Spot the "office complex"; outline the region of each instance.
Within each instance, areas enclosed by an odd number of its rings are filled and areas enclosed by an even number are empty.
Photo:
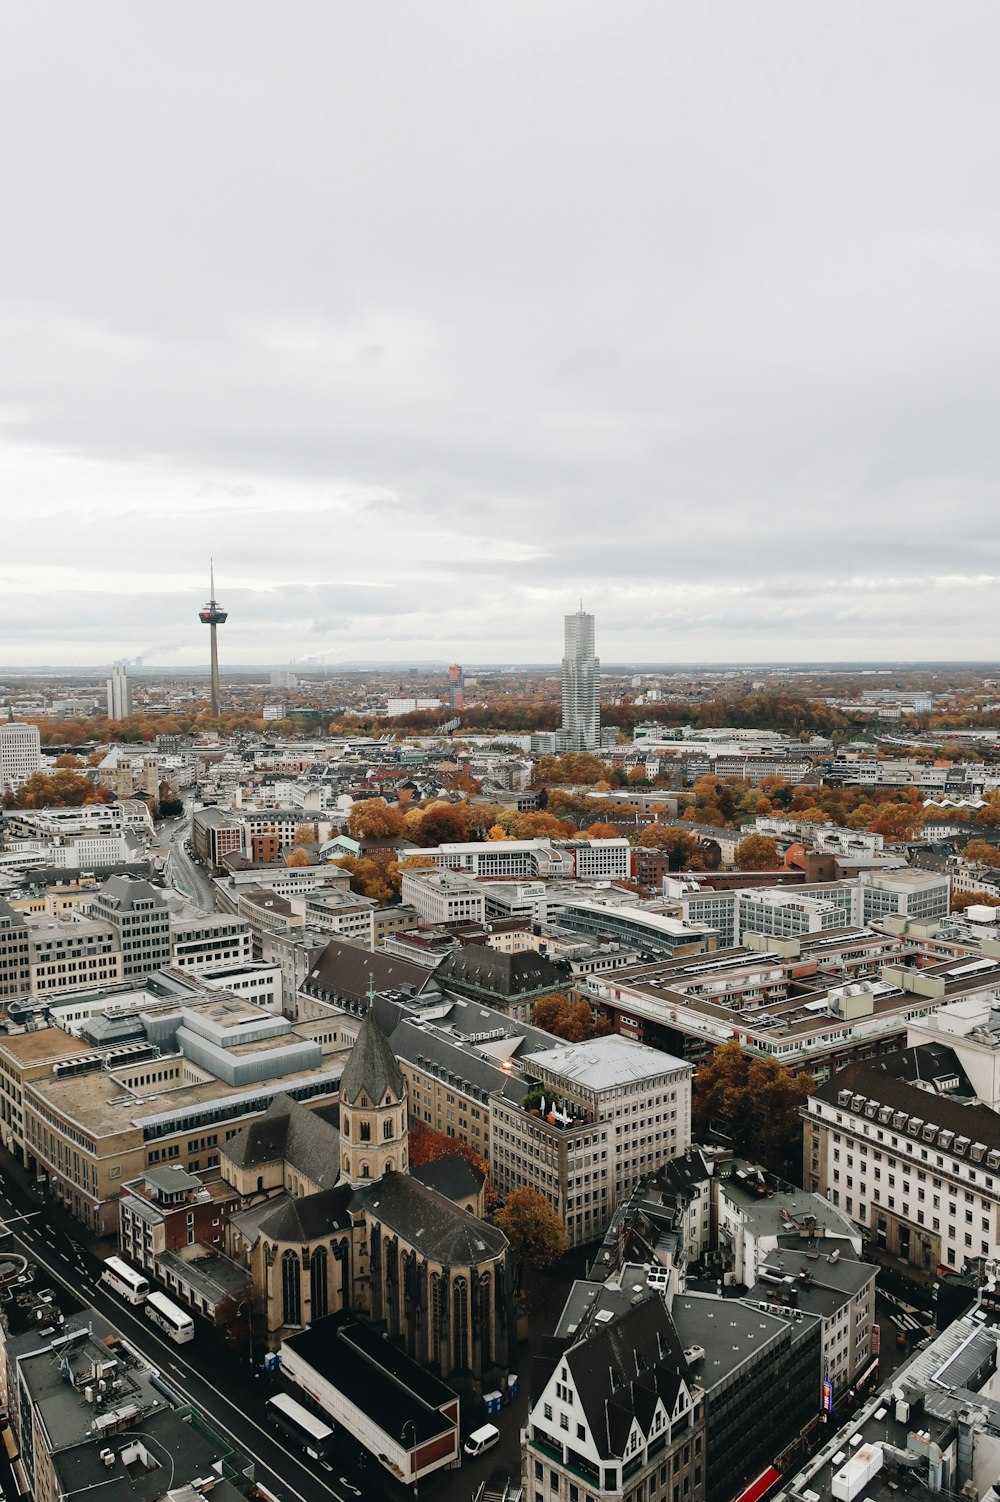
[[[17,789],[35,772],[42,769],[42,760],[38,726],[10,721],[0,726],[0,791]]]
[[[565,646],[562,664],[562,726],[556,741],[562,751],[592,750],[600,746],[599,683],[599,661],[594,652],[594,616],[583,611],[582,607],[576,614],[565,616]]]
[[[107,699],[107,715],[109,720],[120,721],[130,716],[132,712],[131,687],[124,664],[115,664],[106,685]]]

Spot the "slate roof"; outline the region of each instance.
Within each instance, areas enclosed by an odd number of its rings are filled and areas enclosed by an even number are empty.
[[[257,1224],[260,1232],[270,1240],[305,1244],[328,1235],[331,1231],[351,1229],[351,1188],[346,1184],[295,1199],[282,1196],[271,1214],[259,1217]]]
[[[477,1194],[485,1181],[485,1174],[473,1165],[462,1153],[457,1152],[410,1168],[410,1175],[454,1202],[471,1194]]]
[[[460,991],[466,988],[482,994],[505,998],[511,998],[551,989],[565,988],[571,979],[570,967],[564,962],[554,962],[533,950],[515,954],[505,954],[486,945],[467,945],[447,955],[435,972],[435,982],[442,986],[451,986]]]
[[[456,1207],[452,1202],[411,1175],[390,1173],[377,1183],[357,1191],[352,1208],[365,1210],[386,1229],[396,1232],[404,1241],[430,1260],[440,1261],[445,1266],[473,1265],[494,1260],[502,1256],[509,1243],[499,1229]]]
[[[1000,1114],[982,1103],[970,1105],[919,1087],[900,1075],[900,1071],[916,1077],[914,1049],[907,1049],[881,1060],[849,1065],[812,1091],[812,1097],[836,1105],[839,1091],[847,1089],[935,1126],[982,1143],[990,1150],[1000,1149]]]
[[[400,989],[408,985],[418,992],[430,977],[427,969],[381,953],[364,949],[357,945],[329,941],[305,979],[305,989],[317,994],[334,998],[346,997],[359,1002],[366,997],[372,985],[376,991]]]
[[[622,1457],[634,1416],[645,1433],[649,1432],[658,1397],[662,1399],[668,1414],[672,1413],[688,1367],[676,1332],[662,1299],[654,1293],[616,1319],[597,1328],[584,1339],[564,1350],[562,1358],[568,1365],[595,1444],[603,1458]]]
[[[381,1103],[388,1092],[396,1100],[403,1099],[405,1092],[405,1085],[400,1068],[374,1011],[369,1009],[364,1018],[341,1077],[340,1100],[352,1106],[363,1091],[373,1103]]]
[[[272,1101],[264,1115],[249,1124],[221,1147],[221,1151],[236,1167],[247,1168],[283,1160],[322,1188],[333,1188],[339,1176],[339,1130],[326,1119],[285,1094],[279,1094]]]
[[[113,903],[117,911],[122,912],[130,911],[135,900],[152,901],[156,908],[165,908],[166,904],[163,893],[146,880],[132,878],[122,875],[113,875],[104,884],[100,890],[99,896]]]

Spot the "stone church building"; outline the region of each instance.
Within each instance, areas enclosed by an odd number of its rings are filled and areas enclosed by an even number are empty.
[[[257,1339],[264,1324],[268,1346],[326,1316],[344,1310],[366,1317],[444,1380],[476,1390],[496,1386],[507,1370],[514,1333],[514,1281],[507,1241],[499,1229],[482,1221],[484,1185],[481,1176],[460,1154],[411,1170],[408,1159],[408,1119],[405,1081],[372,1009],[368,1010],[342,1075],[336,1124],[329,1108],[313,1111],[287,1097],[278,1097],[266,1113],[224,1144],[221,1169],[240,1195],[243,1209],[229,1220],[229,1255],[249,1269],[253,1282]]]

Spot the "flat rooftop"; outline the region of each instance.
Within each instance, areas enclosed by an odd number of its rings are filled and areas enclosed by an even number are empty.
[[[335,1314],[283,1342],[326,1381],[340,1391],[384,1432],[388,1422],[396,1434],[411,1422],[414,1426],[413,1445],[419,1444],[451,1431],[454,1426],[439,1410],[458,1399],[444,1383],[363,1322]]]
[[[533,1075],[544,1073],[559,1075],[581,1088],[599,1091],[655,1079],[677,1070],[690,1070],[691,1066],[680,1058],[618,1035],[579,1043],[568,1043],[538,1052],[524,1055],[521,1061],[527,1073]]]

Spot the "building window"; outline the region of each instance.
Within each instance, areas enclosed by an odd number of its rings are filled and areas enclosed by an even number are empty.
[[[313,1252],[310,1263],[311,1283],[311,1314],[313,1320],[325,1317],[328,1312],[328,1261],[326,1249],[320,1246]]]
[[[281,1271],[282,1281],[282,1293],[283,1323],[287,1325],[301,1325],[301,1271],[298,1255],[290,1249],[283,1254]]]

